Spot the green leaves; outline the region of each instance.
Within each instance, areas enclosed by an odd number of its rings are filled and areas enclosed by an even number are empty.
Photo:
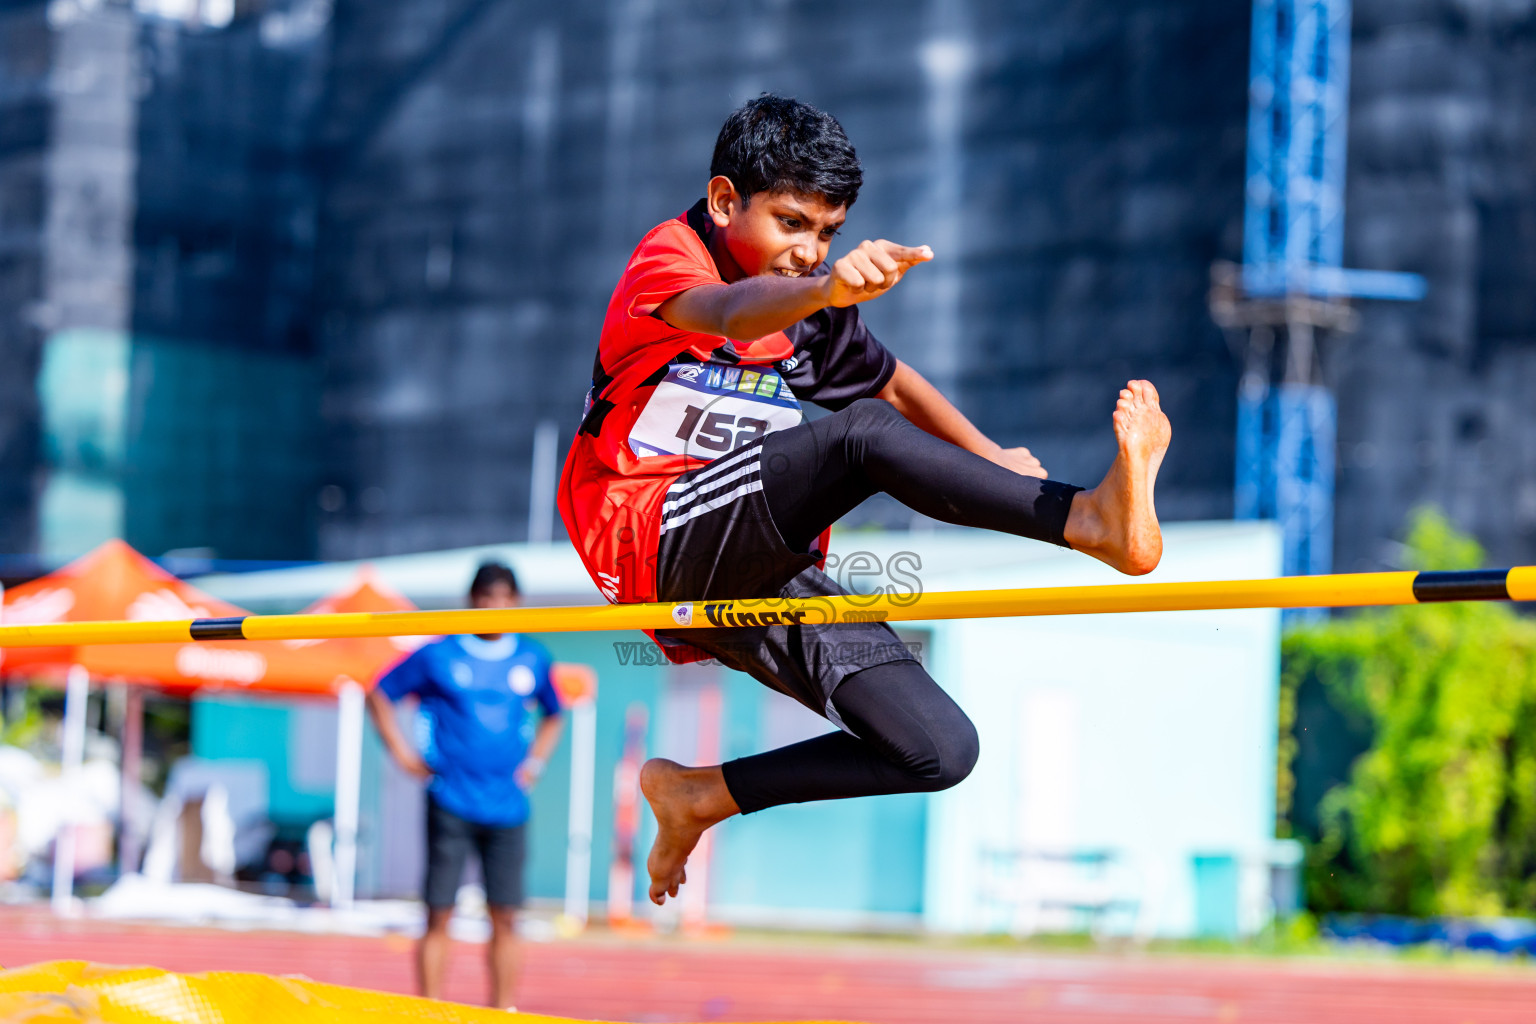
[[[1340,713],[1366,716],[1374,736],[1370,749],[1355,761],[1347,783],[1334,787],[1323,798],[1308,861],[1309,895],[1314,909],[1429,915],[1490,915],[1536,911],[1536,802],[1536,625],[1502,605],[1471,603],[1414,606],[1360,614],[1294,630],[1282,642],[1280,829],[1287,830],[1291,807],[1296,695],[1302,685],[1317,685]],[[1436,512],[1421,510],[1413,515],[1405,559],[1414,568],[1442,570],[1477,568],[1483,550]]]

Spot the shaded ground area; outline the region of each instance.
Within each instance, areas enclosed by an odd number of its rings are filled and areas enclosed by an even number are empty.
[[[527,945],[527,974],[518,1008],[530,1012],[621,1021],[663,1021],[837,1019],[899,1024],[967,1022],[971,1024],[1228,1021],[1320,1024],[1392,1021],[1401,1024],[1524,1024],[1536,1018],[1536,968],[1340,964],[1315,961],[978,951],[900,944],[764,941],[622,941],[600,936]],[[412,991],[411,942],[401,937],[371,938],[139,926],[113,922],[57,921],[38,909],[0,908],[0,964],[10,967],[42,960],[82,959],[115,964],[147,964],[176,971],[234,970],[302,974],[316,980],[397,992]],[[458,946],[449,981],[450,996],[475,1003],[487,991],[480,947]]]

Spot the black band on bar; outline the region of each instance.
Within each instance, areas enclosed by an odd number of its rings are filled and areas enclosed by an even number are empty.
[[[243,633],[242,626],[245,617],[234,617],[199,619],[192,622],[190,628],[191,639],[197,641],[220,640],[241,640],[246,639]]]
[[[1491,570],[1420,572],[1416,575],[1412,587],[1413,596],[1420,602],[1434,602],[1484,600],[1510,600],[1507,585],[1507,569]]]

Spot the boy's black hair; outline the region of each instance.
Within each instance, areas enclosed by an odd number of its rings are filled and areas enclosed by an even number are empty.
[[[709,175],[729,177],[745,204],[753,193],[787,190],[806,195],[823,197],[829,204],[850,206],[856,201],[862,182],[862,171],[855,151],[837,120],[826,112],[794,99],[765,93],[741,106],[729,116],[718,135]]]
[[[470,585],[469,594],[473,596],[487,592],[498,583],[505,583],[510,587],[514,595],[519,594],[520,591],[516,577],[511,568],[503,563],[492,561],[487,561],[478,567]]]

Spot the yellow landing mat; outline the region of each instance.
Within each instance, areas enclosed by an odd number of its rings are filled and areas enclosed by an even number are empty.
[[[0,1020],[9,1024],[371,1024],[387,1021],[467,1024],[575,1024],[570,1019],[502,1011],[315,982],[298,977],[282,977],[236,972],[178,974],[148,967],[116,967],[80,961],[53,961],[0,971]]]

